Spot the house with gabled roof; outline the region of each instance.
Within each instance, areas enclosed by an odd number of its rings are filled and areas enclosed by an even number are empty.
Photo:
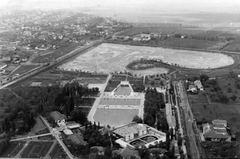
[[[212,124],[206,123],[202,125],[203,127],[203,136],[205,140],[210,141],[231,141],[231,136],[228,131],[227,128],[227,121],[225,120],[213,120]]]

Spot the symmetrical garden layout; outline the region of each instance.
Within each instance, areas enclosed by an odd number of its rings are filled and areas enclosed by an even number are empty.
[[[144,94],[142,93],[138,93],[134,92],[131,86],[128,81],[123,81],[111,92],[105,92],[100,100],[93,116],[94,121],[99,122],[103,125],[109,125],[115,127],[117,127],[125,125],[131,122],[134,116],[139,115],[137,116],[143,117],[144,98]]]

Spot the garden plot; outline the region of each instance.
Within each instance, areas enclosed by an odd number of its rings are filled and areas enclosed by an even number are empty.
[[[189,68],[200,69],[217,68],[227,66],[233,64],[234,60],[229,56],[224,54],[216,53],[212,53],[196,51],[183,50],[169,49],[157,47],[135,46],[126,45],[112,44],[105,43],[100,45],[94,49],[84,54],[77,57],[77,58],[62,65],[58,67],[65,70],[78,70],[94,72],[101,72],[105,73],[126,71],[126,66],[129,62],[143,58],[147,58],[147,59],[151,58],[160,59],[165,62],[169,64],[174,64],[184,67]]]

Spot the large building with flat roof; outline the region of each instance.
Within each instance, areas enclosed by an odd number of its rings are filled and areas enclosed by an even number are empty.
[[[114,136],[118,139],[115,142],[124,147],[124,148],[128,146],[135,147],[141,147],[143,146],[148,147],[151,145],[156,145],[154,144],[161,142],[159,141],[165,142],[166,140],[166,134],[156,129],[145,124],[135,123],[131,123],[118,128],[117,128],[112,131]]]

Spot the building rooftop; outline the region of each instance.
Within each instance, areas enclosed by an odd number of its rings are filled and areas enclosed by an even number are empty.
[[[55,122],[63,120],[67,119],[66,118],[66,116],[65,115],[60,113],[61,112],[55,111],[54,111],[50,113],[50,115],[55,121]]]
[[[207,123],[205,124],[203,124],[203,135],[205,138],[220,139],[228,139],[230,137],[226,130],[227,129],[214,129],[213,126]]]
[[[227,121],[226,120],[222,120],[216,119],[217,120],[213,120],[212,123],[215,124],[219,124],[227,126],[225,125],[227,125]]]

